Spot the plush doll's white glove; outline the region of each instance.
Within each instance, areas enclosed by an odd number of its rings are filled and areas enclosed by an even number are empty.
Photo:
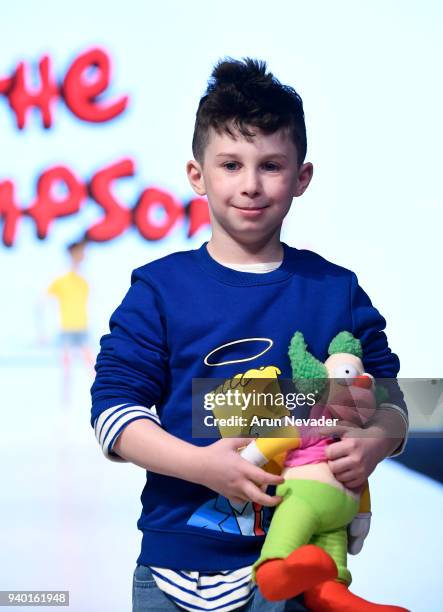
[[[371,516],[371,512],[357,514],[349,525],[348,528],[348,550],[349,554],[354,555],[358,554],[362,549],[364,541],[370,530]]]

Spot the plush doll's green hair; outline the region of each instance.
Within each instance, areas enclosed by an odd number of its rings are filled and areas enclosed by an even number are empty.
[[[363,353],[360,341],[353,336],[350,332],[346,331],[342,331],[335,336],[331,342],[328,349],[328,354],[330,355],[338,353],[348,353],[362,359]]]
[[[328,379],[328,372],[326,366],[319,360],[312,355],[307,349],[307,345],[301,332],[297,331],[292,338],[289,347],[288,355],[290,359],[292,370],[292,377],[297,388],[303,393],[314,393],[318,397],[322,394],[327,385]],[[360,341],[353,336],[350,332],[342,331],[335,336],[329,345],[328,350],[329,355],[340,353],[350,353],[362,359],[362,349]]]

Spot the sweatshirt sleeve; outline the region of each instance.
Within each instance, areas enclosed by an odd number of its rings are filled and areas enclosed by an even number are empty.
[[[400,368],[399,357],[389,349],[386,335],[383,330],[386,326],[386,321],[376,308],[372,304],[369,297],[359,285],[356,275],[352,273],[351,284],[351,300],[352,334],[361,341],[363,352],[363,363],[366,371],[377,379],[384,379],[382,383],[388,394],[388,399],[380,404],[380,408],[392,409],[398,412],[404,419],[407,431],[409,426],[408,412],[402,392],[396,379]],[[403,451],[407,438],[407,434],[393,454],[398,455]]]
[[[131,286],[122,303],[110,317],[110,333],[103,336],[100,343],[101,349],[97,358],[95,381],[91,389],[92,400],[91,423],[95,430],[96,436],[106,456],[111,460],[123,460],[112,452],[113,445],[125,427],[135,419],[149,419],[160,424],[158,408],[165,390],[168,355],[166,340],[166,328],[165,315],[161,300],[152,285],[138,270],[134,270],[131,281]]]

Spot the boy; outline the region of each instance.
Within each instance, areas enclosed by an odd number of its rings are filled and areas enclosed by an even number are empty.
[[[193,377],[231,379],[243,369],[276,366],[283,377],[291,378],[287,349],[293,332],[300,329],[317,358],[325,358],[328,344],[338,331],[348,330],[362,341],[366,371],[377,377],[395,377],[399,368],[398,358],[389,350],[383,330],[386,322],[370,303],[353,273],[328,262],[313,253],[294,249],[280,242],[281,225],[294,197],[302,195],[311,181],[313,166],[305,162],[306,138],[302,100],[292,88],[280,84],[261,62],[248,59],[243,62],[231,60],[219,62],[198,108],[193,141],[194,159],[187,164],[188,179],[197,194],[208,196],[212,233],[211,239],[199,249],[172,254],[134,271],[130,290],[110,320],[111,333],[102,338],[93,388],[92,423],[104,452],[110,459],[130,461],[150,471],[142,497],[143,510],[137,527],[143,532],[142,547],[134,577],[133,610],[274,610],[304,610],[295,600],[272,604],[263,600],[250,581],[251,567],[260,553],[267,514],[260,508],[276,506],[281,499],[263,492],[266,486],[279,484],[283,480],[243,460],[237,451],[248,439],[199,440],[191,437],[191,384]],[[397,450],[400,441],[386,435],[394,429],[404,438],[408,426],[403,404],[379,410],[372,426],[374,436],[353,439],[346,434],[328,449],[328,458],[336,477],[350,488],[361,486],[380,460]]]

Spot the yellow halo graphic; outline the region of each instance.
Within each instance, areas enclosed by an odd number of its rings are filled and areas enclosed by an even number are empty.
[[[204,360],[205,365],[212,367],[245,362],[251,361],[261,356],[267,352],[273,345],[273,340],[269,338],[244,338],[246,339],[241,339],[230,342],[217,347],[207,354]],[[255,341],[266,342],[268,345],[259,353],[250,357],[214,363],[209,362],[210,357],[219,351],[230,346],[242,343],[251,342]]]

